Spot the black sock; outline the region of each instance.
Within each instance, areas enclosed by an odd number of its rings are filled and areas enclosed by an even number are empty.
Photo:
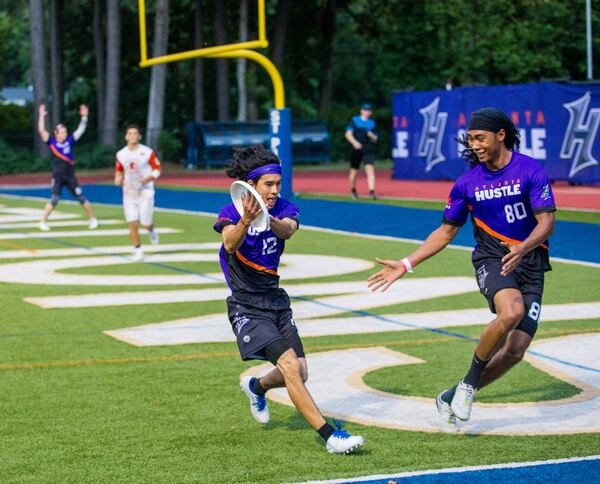
[[[475,353],[472,360],[470,368],[463,380],[465,383],[470,385],[476,389],[479,387],[480,382],[482,373],[486,366],[489,360],[485,361],[479,359]]]
[[[256,377],[253,381],[251,388],[254,393],[258,396],[264,396],[266,392],[263,388],[260,383],[260,379]]]
[[[456,391],[457,385],[454,385],[454,386],[447,390],[441,395],[441,399],[445,402],[449,404],[451,404],[453,398]]]
[[[139,245],[135,245],[134,248],[136,249],[141,247],[141,244],[137,244]]]
[[[317,430],[318,434],[325,440],[323,441],[327,441],[332,434],[333,434],[335,430],[333,426],[326,422],[321,428]]]

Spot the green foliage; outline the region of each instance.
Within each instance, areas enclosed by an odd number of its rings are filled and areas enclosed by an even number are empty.
[[[4,138],[0,137],[0,176],[5,175],[28,172],[34,172],[47,170],[49,165],[47,161],[42,159],[32,159],[32,154],[30,149],[17,146],[11,143],[9,144]]]
[[[30,133],[33,123],[31,106],[26,106],[24,107],[11,104],[0,104],[0,133]]]
[[[181,152],[181,141],[174,136],[171,132],[164,130],[160,133],[158,140],[158,150],[161,156],[161,161],[166,162],[166,161],[176,163],[178,163],[180,158]]]

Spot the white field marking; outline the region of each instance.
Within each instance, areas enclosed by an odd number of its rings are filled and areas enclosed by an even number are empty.
[[[223,300],[232,293],[227,287],[222,289],[197,289],[170,291],[125,292],[94,294],[85,294],[78,296],[55,296],[24,298],[27,302],[46,308],[79,308],[105,306],[117,306],[141,304],[159,304],[181,302],[202,302]],[[373,295],[368,289],[366,281],[338,282],[334,284],[325,282],[286,285],[286,291],[291,297],[314,296],[320,297],[335,294],[346,294],[341,298],[316,299],[317,304],[310,302],[293,302],[295,317],[310,318],[320,317],[345,311],[348,297],[352,301],[359,297],[364,301],[368,297],[368,306],[372,308],[374,302],[379,306],[388,305],[383,300],[374,301]],[[397,282],[402,286],[392,292],[392,288],[384,294],[390,293],[388,300],[394,304],[421,299],[420,287],[438,283],[438,279],[429,278],[417,280],[407,285],[405,280]],[[448,285],[457,284],[457,290],[463,292],[475,291],[474,283],[468,278],[443,278]],[[369,321],[371,317],[353,318]],[[435,295],[443,288],[439,287],[434,291]],[[427,298],[436,297],[428,293]],[[449,291],[443,290],[444,296]]]
[[[160,276],[135,275],[123,276],[64,274],[56,272],[60,270],[83,267],[128,264],[133,263],[129,258],[115,256],[102,256],[98,257],[40,260],[2,265],[1,282],[30,284],[32,280],[37,284],[68,285],[147,285],[202,284],[225,281],[222,273],[202,274],[179,274]],[[321,256],[298,254],[288,254],[281,260],[285,265],[278,271],[282,279],[304,279],[308,277],[315,277],[314,266],[319,267],[318,277],[334,276],[371,269],[374,264],[360,259],[331,256]],[[181,254],[149,255],[144,260],[149,263],[210,261],[217,262],[219,257],[215,253],[203,254],[179,253]]]
[[[132,245],[121,245],[119,246],[109,246],[72,248],[50,249],[7,250],[0,251],[0,260],[3,259],[61,257],[88,256],[92,254],[100,255],[129,254],[132,252]],[[221,243],[199,243],[195,244],[191,243],[175,244],[144,245],[144,253],[166,252],[187,251],[201,251],[219,249]]]
[[[58,227],[83,226],[88,226],[90,220],[71,220],[57,221],[52,220],[48,224],[51,228]],[[6,230],[26,228],[37,228],[39,225],[39,221],[35,222],[28,222],[0,224],[0,230]],[[97,221],[100,226],[113,225],[119,224],[120,225],[125,225],[124,221],[113,219],[102,219]]]
[[[403,279],[389,288],[385,301],[370,292],[363,282],[360,291],[350,295],[320,298],[310,302],[293,303],[294,317],[302,337],[311,336],[396,331],[402,327],[395,323],[373,318],[367,318],[356,325],[355,320],[363,318],[345,318],[325,320],[319,319],[308,320],[303,318],[315,318],[347,312],[353,310],[366,310],[384,305],[439,297],[477,291],[476,285],[471,278],[464,277],[446,278]],[[217,314],[107,331],[106,334],[138,346],[173,345],[181,344],[235,341],[225,312]],[[288,285],[289,294],[295,296],[294,289],[303,286]],[[313,291],[315,287],[309,287],[309,292]],[[422,290],[425,285],[428,291]]]
[[[296,324],[302,337],[308,337],[405,331],[486,324],[494,316],[487,310],[460,310],[448,312],[412,313],[382,315],[378,317],[367,316],[361,317],[310,319],[301,319],[294,316]],[[152,346],[235,341],[227,316],[224,312],[219,314],[107,331],[108,335],[137,346]],[[544,307],[544,321],[572,320],[575,313],[578,319],[600,319],[600,305],[596,303],[589,304],[549,305]],[[313,305],[313,317],[318,318],[325,308],[317,304],[322,300]],[[37,301],[27,300],[45,308],[43,298],[36,298]],[[369,310],[368,306],[357,310]]]
[[[446,474],[458,474],[467,472],[491,470],[494,469],[513,469],[527,467],[536,467],[540,466],[565,464],[573,462],[595,461],[600,459],[600,455],[579,457],[555,459],[542,461],[537,461],[515,462],[489,465],[469,466],[417,471],[403,472],[394,474],[365,476],[353,478],[345,478],[332,480],[314,481],[307,481],[297,484],[335,484],[355,482],[364,482],[386,480],[391,480],[428,475],[436,475],[441,477]]]
[[[364,374],[381,368],[405,364],[427,363],[422,360],[380,347],[315,353],[307,355],[310,377],[306,385],[323,414],[336,416],[351,421],[367,425],[416,431],[439,431],[434,399],[389,394],[369,387],[363,381]],[[580,395],[567,399],[548,402],[529,402],[521,404],[487,404],[475,403],[470,421],[460,424],[461,431],[469,434],[534,435],[600,432],[600,373],[561,364],[551,360],[542,360],[528,355],[527,360],[534,366],[583,389]],[[600,335],[596,333],[540,340],[534,346],[535,350],[558,359],[567,359],[572,363],[598,368]],[[284,388],[269,391],[269,399],[293,406]],[[245,374],[260,375],[273,365],[263,364],[250,369]]]
[[[37,239],[52,238],[77,237],[88,237],[111,236],[116,236],[129,235],[129,229],[108,229],[106,230],[67,231],[35,232],[9,233],[4,233],[0,234],[0,240],[24,239],[33,238]],[[160,234],[164,234],[181,233],[181,230],[168,228],[159,228],[155,230]]]
[[[37,222],[36,227],[41,219],[41,210],[40,213],[36,215],[22,215],[14,214],[0,215],[0,223],[5,224],[14,223],[33,222]],[[52,221],[56,220],[60,220],[77,219],[81,217],[73,214],[63,213],[53,214]]]
[[[319,227],[307,225],[302,225],[302,229],[320,232],[337,234],[356,237],[378,240],[385,240],[409,243],[418,245],[422,244],[424,240],[364,233]],[[212,217],[217,217],[218,213],[202,211],[196,211],[181,209],[172,209],[155,207],[155,211],[170,213],[175,213],[188,215]],[[551,261],[567,264],[600,268],[600,263],[553,257],[549,257]],[[15,199],[33,200],[37,201],[46,199],[43,197],[19,196],[20,195],[4,194],[0,193],[0,197]],[[467,251],[472,251],[474,247],[453,244],[449,244],[447,247],[453,249]],[[119,204],[95,202],[95,205],[114,207],[123,207]],[[79,204],[75,201],[66,200],[61,203],[74,204]]]

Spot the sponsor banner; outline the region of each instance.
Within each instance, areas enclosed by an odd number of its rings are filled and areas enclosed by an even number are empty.
[[[540,83],[500,86],[458,88],[450,91],[396,92],[393,96],[393,133],[392,156],[394,163],[393,178],[426,180],[455,179],[469,167],[460,157],[461,145],[455,140],[465,134],[471,113],[483,107],[496,107],[504,111],[515,123],[521,134],[521,152],[535,158],[545,166],[552,180],[564,180],[575,183],[600,184],[600,84],[574,84],[544,82]]]

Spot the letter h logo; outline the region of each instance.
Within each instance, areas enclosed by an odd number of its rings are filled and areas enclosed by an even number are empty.
[[[591,97],[589,90],[585,95],[578,99],[569,103],[563,104],[563,107],[569,111],[570,117],[569,123],[564,138],[560,153],[560,158],[565,159],[572,159],[572,163],[568,177],[571,178],[580,171],[590,166],[599,164],[592,154],[592,149],[600,123],[600,108],[595,108],[588,110]]]
[[[427,173],[437,164],[446,160],[441,151],[441,147],[443,139],[448,113],[444,112],[437,113],[440,98],[436,97],[434,101],[426,107],[419,110],[424,119],[423,127],[421,133],[417,155],[421,157],[426,156],[427,163],[424,171]]]

